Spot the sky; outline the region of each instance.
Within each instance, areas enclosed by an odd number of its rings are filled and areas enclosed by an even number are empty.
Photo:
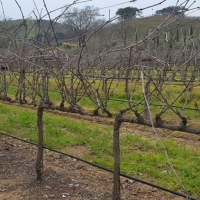
[[[133,7],[137,7],[138,9],[142,9],[149,6],[162,2],[164,0],[138,0],[132,3],[131,0],[81,0],[76,0],[77,4],[72,7],[77,7],[80,9],[87,5],[88,5],[100,8],[99,12],[103,16],[98,16],[106,19],[106,20],[115,16],[116,11],[120,8],[129,7],[127,6]],[[1,9],[0,13],[3,18],[3,9],[6,17],[6,18],[17,19],[21,19],[22,15],[18,6],[17,3],[19,4],[23,12],[25,18],[31,17],[35,18],[33,13],[33,9],[37,13],[41,13],[41,16],[45,16],[47,12],[46,11],[44,5],[44,0],[0,0],[1,4]],[[157,6],[143,10],[143,16],[149,16],[153,15],[156,11],[169,6],[175,6],[177,1],[175,0],[165,0],[163,3]],[[52,11],[59,8],[63,7],[63,6],[72,4],[75,0],[45,0],[46,5],[49,11]],[[187,12],[191,16],[200,16],[200,8]],[[51,18],[55,18],[60,14],[63,9],[59,9],[59,10],[51,13]],[[200,7],[200,0],[196,0],[196,1],[191,8],[195,8]],[[188,5],[191,5],[195,0],[190,0]],[[185,2],[185,0],[179,0],[180,3]],[[35,4],[38,6],[36,11]],[[48,19],[48,16],[46,16],[45,19]],[[108,14],[110,9],[110,15]],[[84,3],[77,3],[82,2]]]

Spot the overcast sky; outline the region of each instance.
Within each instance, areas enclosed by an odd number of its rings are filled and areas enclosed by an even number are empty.
[[[144,8],[150,6],[150,5],[159,3],[163,1],[164,0],[138,0],[134,3],[129,0],[90,0],[90,1],[83,3],[80,3],[73,6],[75,7],[82,8],[87,5],[91,5],[95,7],[99,7],[100,9],[100,14],[104,15],[104,18],[107,19],[109,18],[109,9],[110,11],[110,15],[111,17],[115,16],[116,11],[120,8],[131,6],[130,7]],[[42,14],[42,16],[46,14],[46,9],[45,11],[43,0],[17,0],[23,11],[23,13],[26,18],[29,16],[34,16],[32,12],[34,9],[36,13],[36,11],[34,3],[36,4],[38,9]],[[15,0],[0,0],[2,3],[4,9],[5,15],[7,18],[18,19],[22,18],[22,16]],[[51,11],[60,7],[71,4],[75,0],[45,0],[48,10]],[[143,16],[149,16],[155,13],[155,11],[161,9],[165,7],[172,6],[176,5],[176,0],[165,0],[165,2],[158,6],[151,8],[149,8],[143,11]],[[191,16],[200,16],[200,9],[196,10],[193,10],[193,13],[189,12]],[[192,7],[195,8],[200,7],[200,0],[197,0]],[[61,10],[54,12],[51,17],[53,18],[57,16],[61,13]],[[179,2],[185,2],[185,0],[179,0]],[[192,4],[193,0],[191,0],[189,4],[188,5]],[[2,9],[2,5],[1,8],[1,13],[3,13]],[[81,0],[77,1],[81,2]]]

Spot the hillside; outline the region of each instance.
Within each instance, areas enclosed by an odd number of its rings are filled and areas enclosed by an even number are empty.
[[[182,18],[171,17],[166,21],[167,16],[149,16],[151,17],[137,18],[131,19],[123,21],[116,21],[112,23],[107,27],[103,28],[92,37],[95,38],[96,44],[98,46],[102,45],[102,41],[105,41],[105,46],[108,42],[113,46],[117,46],[124,45],[144,39],[148,34],[150,30],[152,31],[158,27],[165,21],[166,22],[161,26],[165,27],[161,29],[156,33],[161,35],[159,39],[161,42],[165,40],[165,36],[164,32],[168,32],[170,36],[172,41],[178,40],[177,38],[178,36],[182,43],[184,39],[191,35],[191,30],[193,33],[193,38],[195,38],[197,44],[200,37],[199,18],[194,18],[180,17]],[[36,40],[42,42],[45,33],[50,39],[50,41],[55,41],[55,34],[60,43],[69,39],[72,39],[75,35],[73,34],[71,29],[68,29],[58,22],[54,22],[52,27],[49,20],[42,20],[38,21],[31,19],[27,20],[25,24],[21,18],[17,20],[9,20],[5,22],[0,22],[1,36],[5,36],[9,33],[11,37],[20,38],[28,38]],[[4,37],[1,43],[5,43]],[[176,44],[177,48],[182,44]],[[112,39],[108,38],[112,35]],[[76,37],[75,41],[78,39]],[[88,43],[90,46],[92,45]]]
[[[63,25],[57,22],[54,22],[53,24],[53,28],[52,30],[52,27],[49,20],[41,20],[38,22],[37,20],[29,19],[28,19],[25,24],[24,21],[21,19],[17,19],[19,20],[14,20],[2,21],[0,24],[0,28],[6,32],[8,31],[11,35],[16,37],[23,38],[25,37],[26,31],[27,33],[28,38],[33,38],[37,36],[37,34],[42,33],[45,31],[48,31],[48,34],[52,35],[53,34],[53,30],[54,29],[55,33],[59,35],[59,33],[66,34],[66,30],[63,26]]]
[[[196,41],[197,44],[200,37],[200,34],[199,19],[197,18],[179,17],[181,18],[175,17],[171,17],[167,20],[167,16],[149,16],[151,17],[138,18],[130,19],[123,21],[119,21],[113,24],[110,30],[114,33],[113,40],[118,44],[120,44],[126,46],[126,44],[144,39],[149,33],[150,32],[161,26],[162,28],[157,31],[157,35],[161,35],[159,39],[161,41],[160,42],[165,40],[165,33],[167,32],[171,40],[172,41],[181,42],[189,36],[193,35],[192,36]],[[179,46],[181,45],[176,45]]]
[[[154,29],[158,27],[165,19],[166,21],[167,16],[149,16],[151,17],[139,18],[131,19],[131,23],[135,26],[139,28],[140,28],[141,32],[147,32],[148,29]],[[183,27],[185,29],[190,28],[192,24],[194,27],[198,25],[199,21],[199,19],[197,18],[191,18],[183,17],[178,19],[177,17],[171,17],[164,23],[166,24],[170,22],[174,21],[173,25],[179,25],[179,27]]]

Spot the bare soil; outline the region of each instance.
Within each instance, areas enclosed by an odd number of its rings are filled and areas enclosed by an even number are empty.
[[[35,180],[35,169],[36,147],[1,135],[0,140],[0,200],[14,200],[27,199],[34,200],[51,199],[58,200],[71,199],[75,200],[88,199],[99,199],[106,200],[112,199],[112,174],[96,168],[71,158],[45,150],[44,163],[44,176],[43,181],[39,182]],[[162,191],[128,179],[122,178],[121,183],[122,183],[121,187],[122,199],[133,200],[141,199],[164,200],[180,200],[184,198],[165,193]]]

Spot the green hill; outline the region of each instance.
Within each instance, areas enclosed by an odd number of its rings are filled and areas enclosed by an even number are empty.
[[[131,42],[135,42],[144,38],[148,35],[149,30],[153,31],[157,28],[162,24],[162,28],[157,33],[161,35],[160,41],[164,41],[165,37],[165,32],[167,32],[173,40],[177,40],[178,37],[182,39],[182,40],[188,36],[190,36],[192,31],[192,37],[199,41],[200,36],[199,19],[197,18],[179,17],[171,17],[167,20],[167,16],[152,16],[148,17],[130,19],[123,21],[117,21],[111,24],[107,27],[103,28],[104,34],[100,30],[95,36],[100,46],[107,36],[108,37],[109,33],[112,33],[112,40],[111,42],[113,46],[117,45],[117,46],[121,45],[125,46]],[[16,20],[0,21],[1,36],[0,43],[5,43],[5,35],[6,37],[10,36],[10,38],[21,38],[19,39],[27,38],[35,40],[41,42],[44,35],[50,38],[50,41],[55,41],[55,33],[57,38],[61,41],[66,41],[74,36],[71,29],[68,29],[58,22],[54,22],[52,23],[48,20],[42,20],[38,21],[33,19],[29,19],[24,22],[22,19]]]
[[[63,26],[63,25],[57,22],[53,22],[52,25],[51,25],[49,20],[40,20],[40,21],[29,19],[24,22],[22,19],[20,19],[16,20],[0,21],[0,28],[2,31],[2,35],[3,33],[8,34],[9,32],[10,36],[12,36],[18,38],[22,38],[26,37],[31,38],[35,38],[39,33],[44,34],[44,32],[50,35],[51,35],[55,34],[52,32],[54,32],[58,35],[62,33],[63,33],[64,36],[66,34],[66,30]]]
[[[171,41],[182,42],[189,37],[195,39],[195,43],[197,44],[199,39],[200,39],[200,35],[199,18],[179,17],[171,17],[167,20],[167,16],[151,16],[149,17],[129,19],[124,21],[119,21],[115,23],[110,27],[109,26],[110,29],[113,33],[113,41],[119,45],[123,45],[125,46],[133,42],[136,42],[145,38],[148,34],[156,29],[157,29],[157,32],[155,36],[154,34],[156,44],[157,36],[159,37],[160,42],[165,40],[166,35],[165,34],[167,33]],[[178,44],[177,47],[179,46]]]

